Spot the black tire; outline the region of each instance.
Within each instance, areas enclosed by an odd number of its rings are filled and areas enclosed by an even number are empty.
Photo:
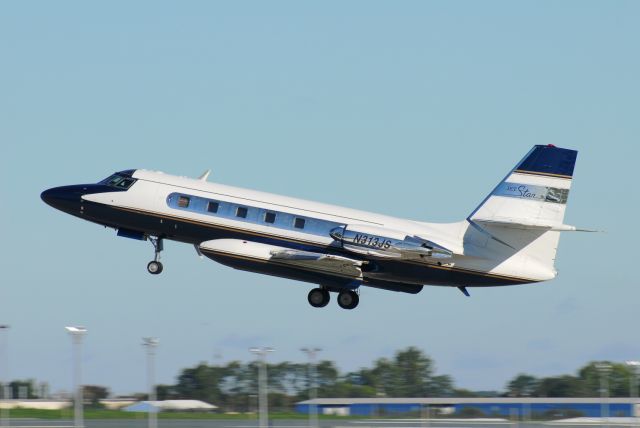
[[[341,308],[349,310],[353,309],[357,307],[359,303],[359,296],[355,291],[351,290],[342,290],[339,294],[337,299],[338,303]]]
[[[156,261],[152,261],[148,263],[147,268],[148,272],[151,274],[155,275],[160,274],[163,270],[163,266],[161,262]]]
[[[330,292],[326,289],[322,288],[321,290],[322,290],[324,297],[324,302],[323,307],[327,305],[330,301]]]
[[[323,289],[319,288],[314,288],[309,292],[308,297],[308,301],[311,306],[318,308],[324,307],[328,304],[330,299],[329,292]]]

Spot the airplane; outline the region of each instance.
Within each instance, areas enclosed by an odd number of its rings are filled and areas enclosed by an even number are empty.
[[[563,223],[577,155],[577,151],[549,145],[536,145],[527,154],[464,220],[452,223],[426,223],[208,182],[209,171],[196,179],[141,169],[133,169],[116,172],[98,183],[55,187],[42,192],[41,199],[54,208],[83,219],[117,230],[117,236],[152,242],[155,258],[147,264],[147,272],[156,275],[164,271],[160,258],[166,239],[194,245],[197,254],[237,269],[316,284],[308,294],[308,303],[315,308],[325,307],[330,302],[330,293],[336,293],[339,307],[353,310],[359,303],[360,286],[364,286],[405,293],[417,294],[427,285],[456,287],[469,297],[467,288],[523,284],[552,280],[557,274],[554,264],[561,231],[583,230]]]

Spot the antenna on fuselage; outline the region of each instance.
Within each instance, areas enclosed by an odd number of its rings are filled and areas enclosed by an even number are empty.
[[[208,178],[212,170],[208,169],[202,175],[197,178],[202,181],[207,181]]]

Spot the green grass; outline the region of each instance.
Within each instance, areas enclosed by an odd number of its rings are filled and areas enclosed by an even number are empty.
[[[200,412],[162,412],[157,414],[160,419],[224,419],[247,420],[257,420],[257,414],[231,414]],[[61,410],[45,410],[19,408],[10,410],[10,418],[28,418],[53,420],[60,419],[69,420],[73,419],[73,409],[70,408]],[[143,412],[127,412],[119,410],[113,410],[84,408],[84,419],[147,419],[147,413]],[[308,415],[292,412],[270,412],[269,419],[308,419]],[[341,417],[318,415],[322,419],[348,419],[353,417]]]

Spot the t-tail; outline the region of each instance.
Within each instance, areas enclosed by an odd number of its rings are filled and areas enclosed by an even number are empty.
[[[557,275],[554,265],[559,240],[560,232],[579,230],[563,223],[577,155],[577,151],[568,149],[558,148],[552,145],[537,145],[519,162],[470,215],[467,219],[476,232],[485,238],[485,248],[492,251],[498,265],[511,271],[526,272],[531,279],[539,281],[551,279]]]

